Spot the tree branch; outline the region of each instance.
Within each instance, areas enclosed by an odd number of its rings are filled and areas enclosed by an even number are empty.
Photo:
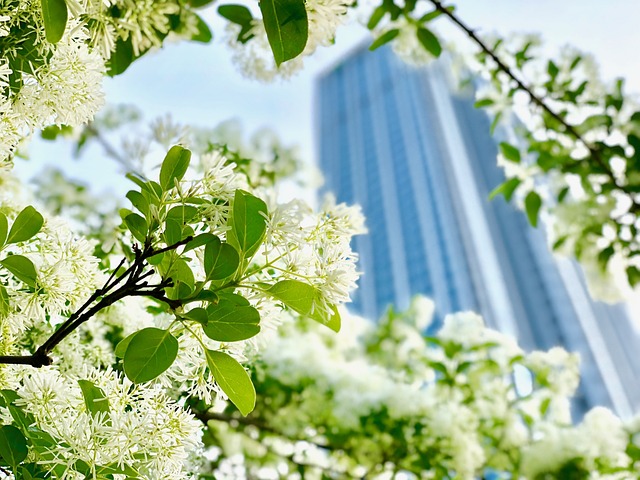
[[[16,364],[29,365],[38,368],[52,364],[51,351],[75,330],[101,310],[128,296],[146,296],[158,299],[168,304],[172,308],[182,305],[179,301],[167,299],[162,290],[171,284],[170,279],[165,280],[158,285],[150,285],[141,281],[153,273],[153,271],[143,272],[147,265],[146,260],[155,255],[176,249],[192,240],[192,235],[172,245],[156,250],[152,248],[148,238],[143,249],[134,248],[135,258],[132,265],[118,277],[117,270],[124,264],[124,260],[120,262],[103,286],[92,294],[83,305],[76,310],[32,355],[10,355],[0,356],[0,364]],[[118,289],[113,289],[126,279],[126,280]]]
[[[132,163],[114,148],[98,129],[94,127],[92,123],[87,124],[84,129],[93,136],[103,148],[106,154],[112,158],[124,168],[128,172],[139,173]]]
[[[526,85],[497,55],[483,40],[478,37],[474,31],[465,24],[454,14],[452,10],[444,6],[440,0],[429,0],[437,10],[447,17],[457,26],[466,33],[469,38],[480,47],[480,49],[492,59],[500,70],[504,73],[517,85],[518,89],[526,93],[534,104],[538,106],[542,109],[556,121],[563,126],[565,132],[584,145],[589,151],[592,158],[603,170],[606,175],[615,187],[629,195],[633,203],[633,211],[639,210],[640,206],[635,199],[634,192],[630,191],[616,179],[612,169],[602,157],[600,150],[595,146],[586,141],[573,125],[569,123],[549,106],[544,100],[533,92],[532,88]]]

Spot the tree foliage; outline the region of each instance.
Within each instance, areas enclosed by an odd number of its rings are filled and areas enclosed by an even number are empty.
[[[362,327],[359,340],[339,338],[345,304],[358,276],[350,239],[365,230],[358,210],[327,199],[317,212],[299,200],[279,205],[272,190],[278,179],[293,173],[298,164],[282,145],[271,145],[269,158],[217,143],[211,134],[159,124],[150,138],[163,149],[146,160],[112,146],[105,135],[139,115],[125,108],[114,123],[106,116],[90,123],[103,105],[102,77],[119,75],[169,38],[209,43],[213,33],[198,12],[209,0],[112,1],[6,0],[0,8],[0,436],[0,473],[20,479],[49,478],[135,479],[237,476],[238,468],[253,475],[378,476],[411,475],[422,478],[634,478],[639,458],[635,424],[625,426],[607,409],[595,409],[578,425],[571,425],[567,400],[577,385],[577,359],[561,350],[526,354],[511,340],[486,328],[472,313],[450,316],[436,337],[423,338],[411,317],[391,314],[376,327]],[[577,256],[593,279],[626,272],[625,295],[640,281],[638,230],[640,110],[624,91],[623,81],[607,86],[593,75],[588,57],[567,49],[559,59],[540,59],[537,39],[481,39],[450,6],[438,0],[382,1],[367,13],[373,50],[389,43],[400,56],[415,64],[441,56],[445,45],[433,25],[446,19],[465,32],[479,53],[465,61],[466,69],[485,80],[476,105],[490,112],[496,134],[513,131],[500,142],[500,158],[508,179],[492,193],[522,204],[531,224],[550,218],[555,247]],[[241,70],[263,81],[293,74],[318,47],[332,44],[337,27],[357,5],[349,0],[263,0],[254,5],[220,4],[216,12],[229,22],[226,39]],[[79,185],[58,195],[53,188],[40,192],[45,209],[29,198],[10,171],[19,143],[39,129],[45,139],[74,134],[78,154],[93,140],[125,168],[132,186],[118,214],[96,211],[95,202]],[[72,198],[79,226],[61,219]],[[217,457],[203,467],[202,448]],[[316,333],[304,318],[329,328]],[[517,386],[522,377],[531,381],[528,391]],[[243,465],[234,465],[236,452],[243,453]],[[518,112],[518,122],[506,122],[513,111]],[[358,322],[347,317],[348,330]]]

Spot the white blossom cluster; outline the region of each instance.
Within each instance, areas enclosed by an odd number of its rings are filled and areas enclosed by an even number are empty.
[[[206,302],[193,302],[170,313],[159,311],[152,301],[139,297],[125,298],[104,309],[65,338],[52,352],[53,366],[34,371],[32,366],[0,365],[0,388],[15,391],[18,397],[13,403],[33,418],[33,425],[51,441],[30,450],[29,461],[35,462],[56,478],[75,478],[79,476],[138,472],[141,479],[188,478],[195,472],[202,425],[177,399],[188,395],[210,405],[228,397],[213,376],[204,349],[225,353],[244,364],[270,342],[285,313],[284,304],[265,291],[263,285],[287,279],[302,280],[319,293],[313,308],[327,312],[348,301],[358,275],[355,266],[356,257],[349,245],[352,236],[364,231],[360,209],[339,204],[329,197],[317,213],[300,201],[279,205],[264,186],[252,189],[246,172],[242,173],[220,151],[201,155],[200,174],[191,173],[163,196],[164,211],[181,203],[183,198],[199,198],[194,235],[205,231],[226,239],[229,232],[230,203],[240,188],[269,202],[264,220],[266,231],[262,246],[248,261],[248,273],[238,279],[235,292],[245,297],[260,315],[260,335],[244,341],[224,342],[208,339],[199,326],[176,319],[189,314],[191,309],[206,307]],[[9,243],[2,250],[2,256],[23,256],[33,264],[37,277],[30,283],[8,269],[0,267],[4,311],[0,310],[0,355],[31,355],[106,281],[119,259],[118,253],[132,247],[131,236],[118,233],[121,246],[96,258],[96,242],[77,234],[62,219],[47,215],[39,232],[26,241]],[[167,370],[149,383],[135,385],[111,368],[118,363],[115,346],[121,338],[148,327],[170,331],[179,344],[177,358]],[[86,380],[102,391],[110,407],[107,413],[81,407],[88,400],[80,385]],[[204,250],[196,249],[184,254],[196,281],[205,281]],[[11,226],[25,206],[17,194],[0,205]],[[161,248],[165,243],[162,235],[153,233],[151,241]],[[10,411],[0,409],[4,423],[12,423]],[[14,185],[9,171],[1,178],[3,184]],[[158,274],[147,278],[151,284],[162,281]],[[158,208],[152,215],[163,215]]]
[[[34,416],[37,427],[52,436],[54,443],[42,452],[40,463],[54,468],[63,465],[67,471],[60,478],[79,478],[72,472],[79,461],[89,466],[89,476],[96,476],[97,466],[111,466],[121,469],[129,467],[143,478],[192,478],[198,452],[201,447],[201,423],[167,395],[163,389],[156,386],[135,385],[122,376],[110,370],[90,370],[78,378],[68,378],[52,369],[29,372],[25,375],[17,392],[20,398],[17,404]],[[107,413],[94,414],[87,410],[77,380],[88,380],[103,391],[108,401],[109,409]]]
[[[106,71],[105,65],[120,43],[129,42],[134,56],[139,56],[151,48],[159,46],[166,35],[171,32],[170,15],[181,19],[180,35],[190,37],[197,32],[195,15],[175,1],[89,0],[69,0],[65,2],[69,17],[62,38],[54,44],[46,40],[41,2],[33,0],[9,0],[0,7],[0,38],[2,42],[2,53],[0,57],[0,161],[9,161],[20,141],[42,128],[53,125],[74,127],[87,123],[104,104],[102,79]]]
[[[637,182],[634,164],[628,157],[635,148],[627,139],[639,133],[634,114],[638,109],[638,100],[623,93],[622,83],[607,85],[601,80],[596,63],[591,55],[570,47],[563,48],[557,58],[547,61],[540,55],[541,39],[533,35],[518,35],[506,39],[486,38],[485,42],[504,63],[554,112],[558,112],[582,139],[566,132],[528,97],[527,93],[515,90],[513,81],[503,72],[496,71],[492,62],[466,56],[464,62],[470,70],[485,80],[476,93],[477,100],[494,118],[496,124],[502,122],[508,129],[524,136],[533,154],[525,154],[524,142],[514,146],[521,150],[522,161],[516,162],[499,154],[498,163],[504,170],[507,180],[518,180],[513,196],[524,210],[527,193],[535,191],[542,200],[541,217],[547,222],[550,244],[562,255],[575,255],[583,266],[590,292],[594,298],[613,303],[629,298],[634,290],[628,280],[626,270],[630,268],[640,269],[640,263],[628,247],[637,243],[637,229],[640,225],[630,194],[619,189]],[[611,175],[577,168],[562,173],[559,166],[591,162],[597,165],[600,154]],[[613,149],[611,154],[589,152],[584,142],[592,146],[605,145]],[[610,189],[614,182],[618,187]]]
[[[578,358],[558,347],[547,351],[523,352],[512,338],[485,327],[480,316],[467,312],[448,315],[436,336],[425,338],[417,327],[416,319],[432,315],[433,305],[418,298],[408,314],[389,314],[377,326],[357,317],[349,318],[347,335],[334,337],[304,325],[280,330],[280,336],[264,349],[256,374],[262,399],[255,412],[257,430],[212,423],[212,427],[230,439],[222,448],[219,478],[269,478],[275,469],[285,478],[294,478],[301,465],[310,465],[310,475],[336,471],[345,476],[361,476],[365,471],[367,478],[445,478],[476,479],[492,472],[500,478],[563,478],[573,472],[586,478],[635,479],[635,461],[626,452],[636,428],[633,423],[626,425],[608,409],[600,407],[591,410],[578,425],[571,423],[570,400],[579,382]],[[258,445],[273,445],[270,450]]]
[[[87,45],[88,33],[81,24],[74,22],[68,29],[61,41],[54,48],[44,43],[38,44],[44,57],[50,51],[48,63],[29,74],[22,74],[22,87],[15,93],[9,88],[12,71],[6,58],[0,58],[0,159],[5,162],[13,153],[22,139],[36,130],[52,124],[77,126],[89,121],[105,101],[101,86],[105,68],[103,58]],[[10,16],[24,14],[28,12],[10,12]],[[34,18],[38,18],[39,12],[29,11]],[[9,31],[9,34],[16,37],[22,33]],[[9,20],[5,24],[12,24]]]
[[[333,43],[337,28],[345,22],[348,10],[354,4],[353,0],[307,0],[305,4],[308,20],[308,36],[305,48],[299,56],[280,65],[276,65],[267,37],[265,27],[262,19],[254,19],[251,31],[247,34],[254,36],[245,43],[238,41],[241,26],[229,23],[226,28],[227,43],[232,52],[232,60],[240,72],[246,77],[266,82],[271,82],[278,78],[287,78],[298,71],[303,67],[304,57],[312,55],[321,46],[328,46]]]

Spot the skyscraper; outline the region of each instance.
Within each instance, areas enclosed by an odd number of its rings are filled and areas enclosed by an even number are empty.
[[[322,76],[318,84],[320,166],[326,178],[326,189],[335,192],[339,201],[362,204],[370,233],[354,240],[363,273],[352,307],[356,312],[375,319],[390,303],[404,309],[413,295],[421,292],[435,299],[437,319],[452,311],[471,310],[480,312],[490,326],[515,336],[525,349],[546,349],[559,345],[582,354],[582,381],[579,410],[595,405],[609,405],[625,417],[640,409],[640,380],[639,337],[623,306],[611,306],[591,301],[576,263],[557,259],[549,252],[542,232],[529,226],[523,214],[500,198],[490,201],[487,194],[503,180],[503,173],[496,164],[497,146],[489,134],[489,120],[484,112],[474,109],[472,95],[455,92],[443,63],[437,62],[424,70],[405,65],[386,47],[371,53],[362,47]]]

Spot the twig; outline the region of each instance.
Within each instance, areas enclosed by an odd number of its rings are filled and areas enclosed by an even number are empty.
[[[437,10],[447,17],[456,25],[494,61],[499,69],[515,82],[518,88],[529,96],[533,103],[537,105],[550,115],[553,119],[563,126],[566,132],[588,149],[592,158],[599,165],[615,187],[629,195],[633,203],[632,209],[636,211],[640,209],[640,206],[635,199],[634,192],[630,191],[623,185],[618,182],[611,167],[606,163],[602,157],[598,148],[586,141],[573,125],[569,123],[556,112],[540,97],[533,92],[532,88],[526,85],[515,74],[497,55],[485,42],[478,37],[474,31],[465,24],[454,14],[452,10],[444,6],[440,0],[429,0]]]
[[[181,305],[181,301],[168,299],[163,292],[164,288],[171,285],[171,279],[166,279],[157,285],[150,285],[142,280],[149,277],[154,271],[143,272],[147,265],[146,260],[154,255],[176,249],[192,240],[192,235],[172,245],[156,250],[152,248],[148,239],[142,251],[135,247],[135,258],[132,265],[121,275],[116,276],[118,269],[124,264],[123,260],[101,288],[95,291],[82,306],[77,309],[32,355],[12,355],[0,356],[0,364],[17,364],[30,365],[36,368],[51,365],[53,361],[50,354],[54,348],[74,331],[100,311],[128,296],[146,296],[158,299],[166,303],[172,308],[176,308]],[[118,289],[113,289],[126,279],[126,280]]]
[[[105,151],[106,154],[111,157],[124,168],[128,172],[138,173],[137,170],[130,161],[117,151],[102,134],[99,129],[96,129],[91,123],[85,126],[85,130],[95,137],[95,138]]]

